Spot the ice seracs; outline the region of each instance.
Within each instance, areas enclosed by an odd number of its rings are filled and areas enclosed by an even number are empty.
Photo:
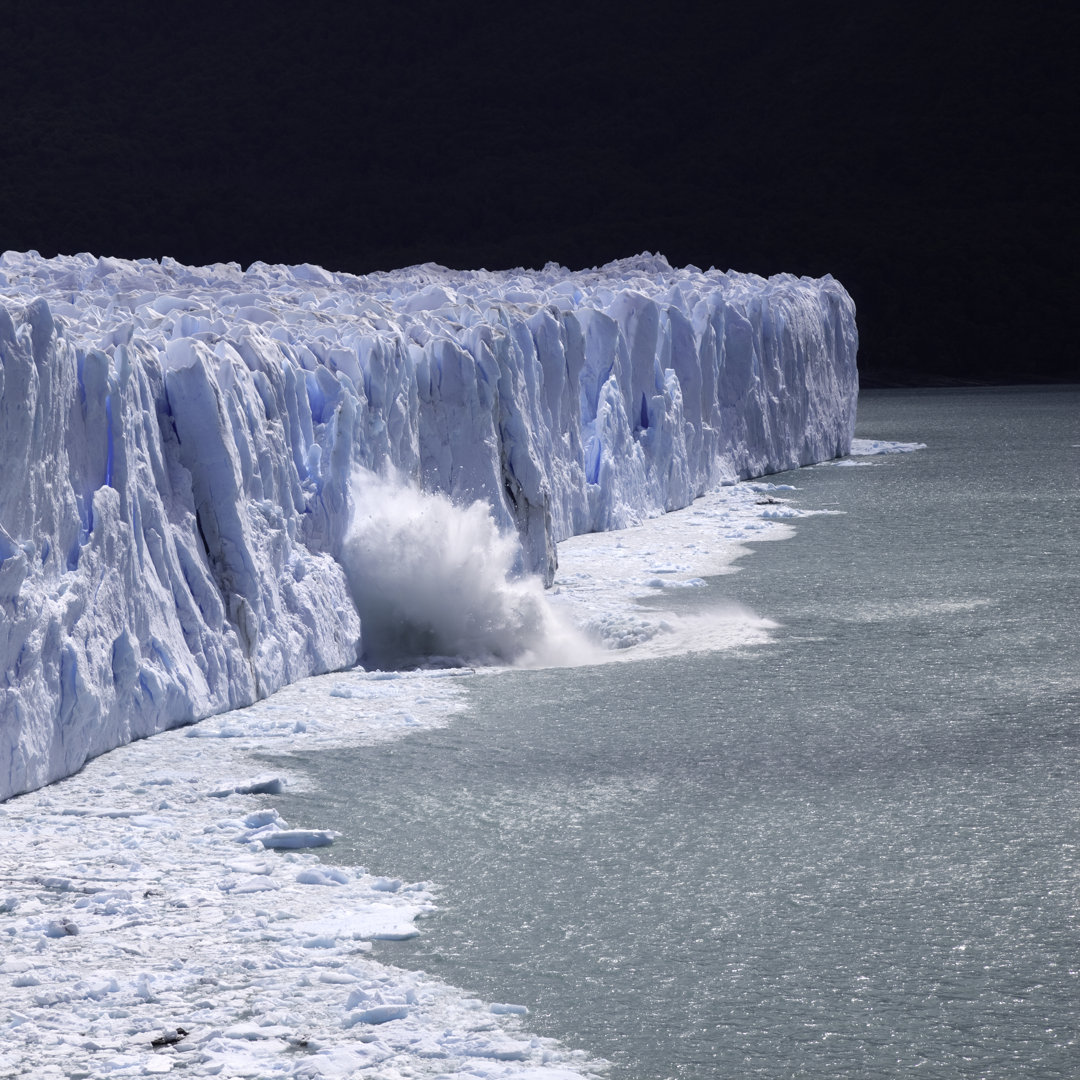
[[[838,282],[673,268],[660,256],[645,255],[589,271],[452,271],[432,264],[359,278],[310,266],[186,267],[175,262],[9,253],[0,257],[0,789],[0,799],[72,773],[90,757],[127,741],[254,701],[303,676],[348,666],[361,654],[363,630],[341,560],[356,505],[351,485],[358,471],[399,477],[462,505],[484,502],[496,524],[517,536],[519,568],[553,580],[556,541],[574,534],[620,527],[681,506],[715,485],[833,457],[850,448],[857,392],[855,307]]]

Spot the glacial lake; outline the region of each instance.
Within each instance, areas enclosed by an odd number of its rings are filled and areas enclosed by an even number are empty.
[[[780,624],[767,645],[622,664],[470,676],[469,707],[448,726],[367,748],[285,760],[309,772],[314,788],[275,800],[287,820],[333,825],[345,833],[326,858],[437,885],[440,905],[413,941],[377,943],[375,955],[386,962],[426,971],[487,1000],[528,1005],[527,1028],[612,1061],[611,1080],[713,1080],[717,1078],[1060,1077],[1080,1075],[1080,512],[1080,390],[1052,388],[864,393],[859,404],[859,437],[926,442],[922,452],[867,458],[862,466],[827,465],[769,478],[798,487],[784,496],[799,508],[839,512],[798,520],[793,539],[756,545],[736,571],[679,593],[683,610],[733,600]]]

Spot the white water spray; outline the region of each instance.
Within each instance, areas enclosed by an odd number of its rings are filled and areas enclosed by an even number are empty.
[[[512,576],[517,547],[515,537],[500,532],[484,502],[459,507],[443,494],[424,493],[408,482],[357,471],[352,480],[353,515],[341,557],[362,624],[363,662],[370,667],[397,668],[435,664],[514,664],[526,666],[560,666],[587,663],[598,650],[548,605],[540,578]]]

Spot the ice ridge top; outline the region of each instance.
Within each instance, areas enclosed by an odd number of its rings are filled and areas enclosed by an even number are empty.
[[[388,471],[460,503],[485,502],[495,522],[518,537],[520,566],[551,580],[557,541],[575,533],[621,527],[687,504],[711,486],[846,454],[852,437],[857,391],[855,306],[837,281],[672,268],[662,256],[646,254],[577,273],[551,263],[540,271],[456,271],[432,264],[358,278],[313,266],[187,267],[176,262],[10,253],[0,256],[0,764],[0,799],[71,773],[90,757],[134,738],[254,701],[295,679],[355,663],[363,634],[342,560],[358,496],[353,476]]]

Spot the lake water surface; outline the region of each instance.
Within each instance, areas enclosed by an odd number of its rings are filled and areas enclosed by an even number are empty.
[[[612,1061],[612,1080],[773,1077],[1068,1077],[1080,1074],[1080,528],[1080,390],[865,393],[860,403],[859,436],[928,443],[923,452],[870,459],[865,467],[824,466],[772,478],[798,487],[789,500],[802,508],[842,512],[799,520],[794,539],[757,545],[736,572],[680,592],[683,611],[732,599],[781,624],[766,646],[594,667],[515,672],[471,678],[470,707],[449,726],[387,744],[292,762],[312,771],[316,788],[277,801],[287,820],[333,822],[345,833],[329,857],[439,886],[440,908],[416,940],[378,945],[382,960],[426,970],[487,999],[527,1004],[529,1028]]]

